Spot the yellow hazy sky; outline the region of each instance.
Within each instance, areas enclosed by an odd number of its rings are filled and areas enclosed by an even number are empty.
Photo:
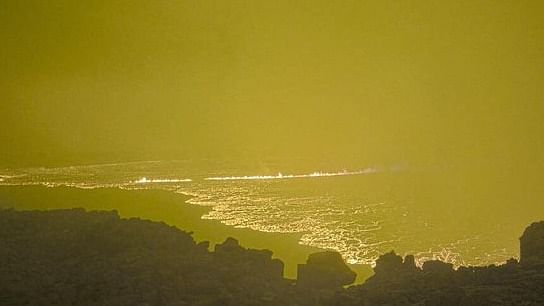
[[[520,169],[520,176],[541,177],[544,128],[544,1],[119,1],[40,1],[6,0],[0,1],[0,166],[101,162],[115,160],[208,158],[309,158],[344,161],[354,165],[406,163],[438,165],[462,164],[473,168],[484,164]]]

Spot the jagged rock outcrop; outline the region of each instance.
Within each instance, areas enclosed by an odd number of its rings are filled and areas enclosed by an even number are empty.
[[[256,250],[243,248],[236,239],[229,237],[221,244],[217,244],[215,247],[214,259],[217,264],[225,269],[229,269],[234,266],[236,269],[236,273],[238,273],[242,276],[251,277],[251,275],[257,271],[265,278],[269,280],[283,280],[283,275],[284,265],[282,261],[278,259],[272,259],[272,251],[268,250]]]
[[[307,260],[306,264],[298,264],[296,289],[297,289],[298,304],[303,305],[330,305],[335,303],[334,298],[336,293],[344,290],[343,286],[351,284],[355,281],[356,275],[346,264],[339,253],[332,251],[326,251],[310,254]]]
[[[523,234],[520,239],[520,263],[524,265],[544,264],[544,221],[532,223],[529,227],[528,226],[525,230]]]
[[[293,283],[282,278],[283,264],[279,260],[271,258],[273,252],[241,248],[233,238],[216,247],[216,252],[209,252],[207,242],[196,244],[190,234],[165,224],[137,219],[120,219],[116,212],[86,212],[81,209],[51,211],[26,211],[0,210],[0,304],[5,305],[243,305],[292,305],[296,303]]]
[[[197,244],[189,233],[163,223],[132,218],[122,220],[116,212],[87,212],[82,209],[48,211],[28,211],[0,210],[0,305],[219,305],[327,305],[334,292],[330,288],[342,290],[342,286],[353,282],[355,275],[345,264],[338,253],[327,252],[311,255],[307,264],[313,282],[305,281],[308,286],[320,284],[311,288],[296,286],[295,281],[282,278],[284,266],[280,260],[272,258],[272,252],[268,250],[245,249],[235,238],[227,238],[223,243],[215,245],[213,253],[209,251],[210,243],[206,241]]]
[[[421,268],[416,266],[414,256],[408,255],[404,259],[393,252],[382,255],[376,262],[375,274],[363,284],[343,289],[354,281],[356,275],[346,265],[338,253],[329,251],[316,253],[309,256],[307,263],[299,266],[299,278],[297,284],[282,277],[283,262],[272,258],[271,251],[244,249],[235,238],[229,238],[209,252],[209,242],[195,243],[190,233],[162,223],[135,219],[120,219],[116,212],[86,212],[81,209],[50,211],[28,211],[0,210],[0,304],[5,305],[264,305],[538,305],[544,305],[544,271],[542,245],[544,238],[543,222],[533,223],[524,233],[521,239],[521,262],[511,258],[504,265],[481,267],[461,267],[455,270],[451,264],[435,260],[425,262]]]
[[[415,257],[412,255],[406,255],[403,261],[403,270],[409,272],[413,272],[417,270],[417,267],[415,263]]]
[[[544,242],[544,222],[539,222],[531,225],[524,233],[521,239],[521,262],[511,259],[501,266],[492,265],[485,267],[460,267],[455,271],[452,264],[434,260],[425,262],[421,268],[415,266],[413,256],[406,256],[404,260],[393,252],[382,255],[376,262],[375,274],[362,285],[352,286],[345,291],[337,294],[333,304],[340,305],[515,305],[544,305]]]
[[[299,264],[297,272],[297,286],[306,288],[319,289],[336,289],[346,285],[352,284],[355,280],[356,274],[347,266],[339,253],[331,251],[325,251],[316,253],[310,254],[307,260],[306,264]]]
[[[399,272],[403,269],[403,258],[399,256],[393,251],[380,256],[376,261],[376,266],[375,264],[374,270],[375,274],[379,277],[393,275]]]

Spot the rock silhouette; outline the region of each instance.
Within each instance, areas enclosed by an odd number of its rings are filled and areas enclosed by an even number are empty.
[[[292,305],[293,287],[292,282],[283,278],[283,264],[278,260],[271,258],[272,252],[265,250],[247,250],[238,245],[237,241],[231,238],[216,247],[216,252],[208,251],[209,242],[196,244],[190,234],[165,224],[137,219],[120,219],[116,212],[86,212],[80,209],[50,211],[24,211],[0,210],[0,305],[220,305]]]
[[[330,251],[326,251],[310,254],[306,264],[299,264],[297,274],[297,285],[301,287],[316,289],[339,289],[343,286],[351,284],[355,281],[356,275],[346,264],[339,253]]]
[[[529,227],[528,226],[525,230],[523,234],[520,238],[520,263],[524,265],[544,264],[544,221],[532,223]]]
[[[413,256],[409,255],[403,259],[392,251],[383,255],[377,260],[374,270],[375,274],[363,284],[350,287],[336,296],[335,305],[544,305],[544,265],[540,264],[544,258],[542,251],[542,242],[544,238],[543,221],[531,225],[525,232],[521,240],[522,244],[522,265],[515,259],[511,259],[501,266],[492,265],[485,267],[461,267],[454,271],[452,264],[434,260],[424,262],[421,268],[415,266]]]
[[[383,255],[376,261],[375,274],[363,284],[344,288],[353,282],[355,274],[346,266],[339,253],[328,251],[311,254],[305,264],[300,264],[298,280],[283,279],[283,262],[272,258],[272,251],[245,249],[232,237],[216,245],[213,252],[209,251],[209,242],[196,243],[189,233],[163,223],[134,219],[121,219],[116,212],[87,212],[82,209],[49,211],[28,211],[0,210],[0,304],[5,305],[258,305],[533,305],[544,305],[544,222],[534,223],[527,228],[520,239],[521,262],[512,259],[499,266],[453,268],[451,264],[438,261],[426,261],[421,268],[416,266],[414,257],[410,255],[403,258],[392,252]]]

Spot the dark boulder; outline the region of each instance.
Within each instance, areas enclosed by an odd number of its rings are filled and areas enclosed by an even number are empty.
[[[297,286],[302,287],[318,289],[335,289],[353,283],[356,277],[356,273],[351,270],[346,264],[339,253],[331,251],[324,251],[326,252],[321,252],[310,254],[307,260],[306,264],[299,264],[298,269]]]
[[[523,234],[520,239],[520,263],[523,265],[527,265],[544,264],[544,221],[542,221],[533,223],[528,227],[525,230]]]
[[[237,273],[245,278],[258,276],[264,279],[283,280],[284,263],[278,259],[272,259],[273,252],[269,250],[261,250],[247,249],[241,246],[237,240],[229,236],[222,244],[215,244],[215,252],[213,253],[215,261],[220,266],[222,270],[236,270]]]
[[[374,268],[375,275],[378,277],[382,277],[394,276],[401,271],[404,270],[403,260],[401,256],[398,255],[393,251],[382,255],[376,260],[376,264]]]
[[[424,276],[424,283],[427,288],[434,288],[438,287],[445,288],[452,286],[454,283],[454,272],[452,263],[447,263],[437,260],[431,260],[423,263],[422,269]]]
[[[221,244],[216,244],[214,250],[218,253],[227,253],[238,252],[243,251],[243,249],[239,244],[238,240],[235,239],[235,238],[229,237]]]
[[[406,255],[403,262],[403,270],[409,272],[414,272],[418,270],[418,269],[415,263],[415,257],[412,255]]]
[[[425,262],[424,261],[422,268],[423,272],[429,273],[435,276],[440,276],[451,275],[452,272],[453,274],[453,264],[440,261],[441,260],[430,260]]]

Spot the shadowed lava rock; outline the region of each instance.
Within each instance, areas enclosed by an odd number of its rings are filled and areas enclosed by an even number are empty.
[[[528,226],[525,230],[520,240],[520,263],[523,265],[527,265],[544,264],[544,221],[532,223],[529,227]]]
[[[208,242],[196,244],[190,234],[162,223],[133,219],[120,219],[116,212],[86,212],[81,209],[50,211],[26,211],[0,210],[0,305],[7,305],[238,305],[295,305],[293,283],[282,278],[283,262],[271,258],[273,252],[244,249],[232,238],[216,246],[216,252],[208,252]]]
[[[283,262],[272,258],[272,251],[247,249],[240,246],[237,240],[229,238],[210,252],[208,242],[195,243],[191,234],[165,224],[137,219],[120,219],[116,212],[86,212],[80,209],[49,211],[28,211],[0,210],[0,305],[303,305],[544,305],[544,222],[534,223],[525,231],[521,239],[521,264],[514,258],[499,266],[453,268],[451,264],[438,261],[426,261],[421,268],[417,267],[413,255],[402,258],[393,252],[382,255],[376,262],[375,274],[363,284],[343,289],[354,281],[355,275],[345,264],[338,253],[327,251],[310,255],[306,264],[299,265],[299,284],[283,278]]]
[[[406,256],[404,260],[393,252],[382,255],[376,262],[375,274],[362,285],[353,286],[336,295],[333,304],[338,305],[497,305],[544,305],[544,247],[544,222],[534,223],[527,228],[521,239],[521,265],[516,259],[511,259],[501,266],[492,265],[485,267],[460,267],[455,271],[452,264],[434,260],[425,262],[421,268],[415,267],[413,255]]]
[[[356,275],[346,264],[339,253],[330,251],[325,251],[316,253],[310,254],[306,264],[299,264],[297,274],[297,286],[318,289],[337,289],[343,286],[351,284],[355,281]]]
[[[316,253],[310,254],[307,260],[306,264],[299,264],[297,271],[297,283],[296,285],[299,304],[304,305],[329,305],[334,303],[335,294],[344,290],[343,286],[351,284],[355,281],[356,275],[345,263],[339,253],[330,251],[325,251]]]

